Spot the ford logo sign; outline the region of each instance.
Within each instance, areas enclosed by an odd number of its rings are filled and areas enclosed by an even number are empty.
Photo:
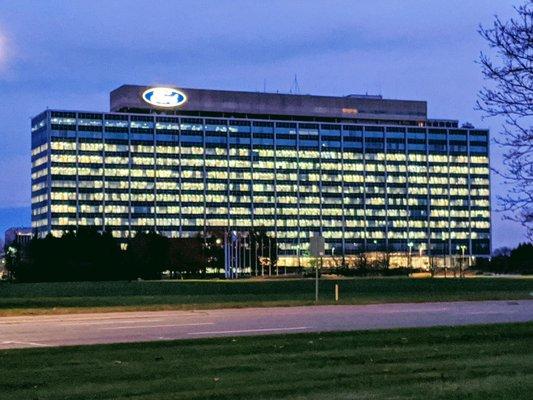
[[[142,95],[143,100],[150,104],[155,106],[169,108],[176,107],[186,102],[187,98],[185,94],[177,89],[164,87],[156,87],[145,90]]]

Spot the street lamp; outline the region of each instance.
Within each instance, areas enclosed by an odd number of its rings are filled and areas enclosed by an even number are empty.
[[[460,277],[464,277],[463,268],[463,264],[465,255],[465,251],[467,247],[466,245],[457,245],[456,248],[458,251],[460,248],[461,252],[461,259],[459,265],[459,275]]]
[[[414,245],[414,243],[413,242],[409,242],[408,245],[409,249],[408,258],[408,268],[412,268],[412,252],[412,248]]]
[[[296,248],[297,252],[297,260],[298,274],[300,271],[300,245],[298,244]],[[285,266],[285,270],[286,272],[286,268]]]

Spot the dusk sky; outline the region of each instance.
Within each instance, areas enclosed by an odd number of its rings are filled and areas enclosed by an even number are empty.
[[[477,30],[479,24],[489,25],[495,14],[506,20],[515,13],[512,7],[517,1],[458,0],[258,1],[96,1],[5,1],[0,1],[0,155],[0,237],[9,226],[30,225],[30,118],[47,108],[104,111],[109,109],[109,91],[123,84],[166,84],[184,87],[257,91],[288,92],[297,73],[301,94],[340,95],[355,93],[382,94],[385,98],[427,100],[430,117],[455,119],[491,129],[492,137],[498,136],[499,120],[482,120],[482,115],[474,109],[477,93],[483,84],[480,68],[475,62],[485,45]],[[503,221],[501,213],[493,212],[493,247],[513,246],[524,240],[524,231],[518,224]],[[506,190],[500,179],[492,174],[493,198]],[[501,167],[501,150],[492,144],[492,167]]]

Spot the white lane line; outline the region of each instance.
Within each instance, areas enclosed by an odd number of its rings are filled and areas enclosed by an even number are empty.
[[[171,327],[196,326],[208,325],[212,325],[215,323],[213,322],[205,322],[201,323],[197,323],[177,324],[169,324],[155,325],[133,326],[129,326],[109,327],[105,327],[99,328],[102,330],[111,330],[130,329],[130,330],[142,328],[150,328]]]
[[[161,319],[143,320],[115,320],[83,322],[62,322],[57,325],[64,326],[80,326],[95,325],[99,325],[106,324],[104,325],[115,324],[131,324],[140,323],[159,322],[165,320],[160,318]]]
[[[258,332],[281,331],[304,330],[309,328],[305,326],[300,327],[288,327],[268,328],[264,328],[240,330],[215,331],[193,332],[189,332],[188,335],[203,335],[220,334],[245,333]]]
[[[97,315],[93,317],[83,316],[77,317],[73,317],[68,315],[64,315],[50,320],[66,320],[75,321],[106,320],[113,319],[117,320],[122,319],[141,319],[162,318],[171,316],[174,317],[187,317],[202,316],[202,313],[187,313],[181,314],[178,312],[170,312],[164,313],[157,311],[148,311],[147,314],[140,315],[136,315],[133,313],[130,315]]]
[[[496,311],[492,311],[489,310],[485,311],[465,311],[463,312],[459,311],[455,312],[455,314],[464,315],[484,315],[509,314],[516,313],[517,311],[518,310]]]
[[[199,317],[208,316],[204,313],[199,313],[179,314],[174,313],[168,314],[159,314],[159,312],[154,312],[158,315],[151,315],[137,316],[133,315],[127,316],[107,316],[83,317],[77,318],[69,316],[68,315],[55,317],[41,316],[33,316],[28,318],[20,317],[0,317],[0,324],[6,324],[39,323],[56,323],[79,322],[86,322],[97,321],[114,320],[118,321],[123,320],[137,319],[141,321],[151,320],[155,317],[158,318],[175,317],[182,318]]]
[[[47,347],[47,345],[39,343],[34,342],[16,341],[2,341],[0,344],[4,345],[9,344],[19,344],[32,346],[39,347]]]
[[[419,308],[415,309],[405,309],[401,310],[397,309],[398,310],[392,309],[381,309],[372,310],[370,309],[358,311],[354,311],[350,314],[393,314],[416,313],[426,313],[445,312],[451,310],[448,308],[440,308],[430,309]]]

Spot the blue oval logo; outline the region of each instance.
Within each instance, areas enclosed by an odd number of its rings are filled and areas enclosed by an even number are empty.
[[[187,98],[185,94],[177,89],[165,87],[154,87],[147,90],[143,92],[142,97],[144,101],[152,105],[159,107],[164,107],[169,108],[176,107],[186,102]]]

